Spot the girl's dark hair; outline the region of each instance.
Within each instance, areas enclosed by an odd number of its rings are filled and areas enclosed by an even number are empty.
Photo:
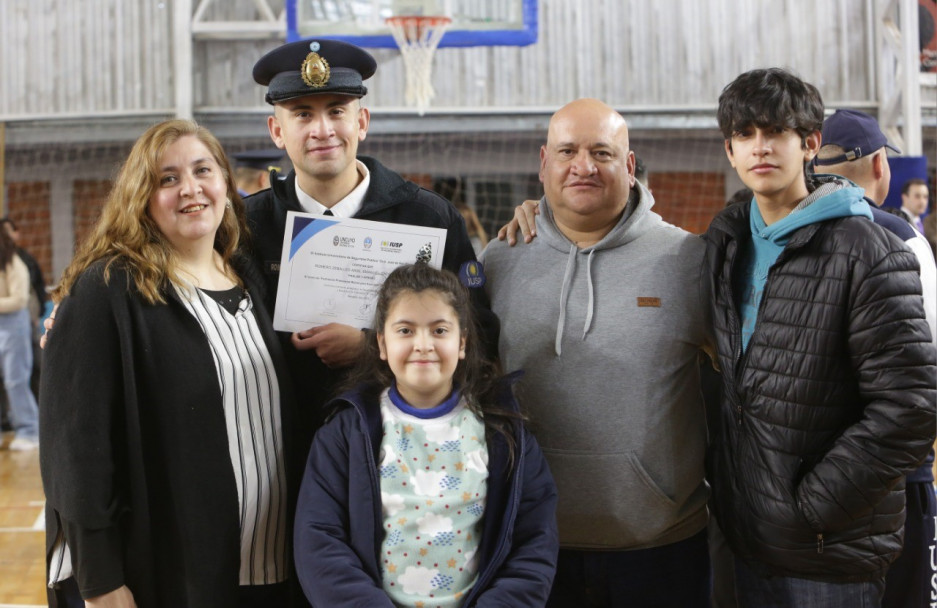
[[[0,226],[0,272],[5,272],[7,267],[12,261],[16,251],[15,243],[7,233],[4,227]]]
[[[824,117],[824,105],[820,94],[816,87],[784,69],[772,68],[751,70],[742,74],[724,88],[719,98],[717,116],[720,129],[725,139],[730,140],[735,132],[751,126],[762,128],[777,127],[789,128],[797,133],[803,141],[812,133],[821,130]]]
[[[381,359],[376,334],[382,333],[392,303],[402,294],[429,291],[436,293],[455,311],[465,343],[465,358],[459,361],[453,376],[453,385],[460,388],[468,408],[483,420],[489,438],[495,433],[501,434],[506,441],[512,464],[516,448],[512,428],[514,423],[524,419],[521,414],[497,406],[499,391],[510,390],[498,381],[501,375],[498,365],[485,359],[478,339],[479,335],[467,290],[453,273],[445,270],[438,270],[423,262],[399,267],[390,273],[379,291],[373,325],[366,333],[364,350],[341,389],[361,388],[368,399],[377,399],[382,391],[392,384],[394,376],[387,362]]]

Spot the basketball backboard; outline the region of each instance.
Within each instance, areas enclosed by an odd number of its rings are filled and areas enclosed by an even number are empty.
[[[537,0],[286,0],[287,40],[293,41],[317,37],[343,40],[363,47],[380,48],[397,48],[396,44],[385,22],[388,17],[443,15],[451,18],[452,22],[439,44],[440,47],[492,46],[499,45],[524,46],[537,42]]]

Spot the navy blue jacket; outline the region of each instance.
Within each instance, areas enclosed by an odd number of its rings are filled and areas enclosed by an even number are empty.
[[[337,606],[394,607],[383,590],[378,556],[383,538],[378,462],[382,432],[382,421],[377,400],[365,401],[360,392],[350,392],[329,403],[339,409],[335,416],[317,432],[310,452],[297,507],[294,551],[298,576],[308,599],[317,608]],[[488,497],[479,554],[479,578],[462,606],[503,606],[532,608],[545,605],[554,577],[559,546],[555,514],[557,491],[549,468],[534,437],[519,422],[515,427],[515,462],[510,472],[506,441],[496,433],[488,440],[489,460]],[[514,398],[506,405],[516,411]]]
[[[873,222],[894,234],[906,244],[917,235],[916,230],[903,218],[883,210],[872,201],[866,197],[873,215]],[[917,483],[931,484],[934,482],[933,467],[935,456],[933,446],[922,465],[908,475],[906,484]],[[912,491],[909,485],[907,491]]]

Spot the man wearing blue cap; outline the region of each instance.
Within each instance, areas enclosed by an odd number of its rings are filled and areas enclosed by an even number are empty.
[[[926,239],[901,218],[880,209],[889,191],[890,179],[890,169],[886,149],[901,153],[897,148],[888,143],[877,122],[872,116],[855,110],[840,109],[825,120],[822,129],[822,145],[814,161],[814,173],[826,173],[845,177],[864,189],[866,199],[870,204],[874,222],[898,236],[916,256],[920,265],[923,296],[928,323],[935,343],[937,343],[937,266]]]
[[[863,188],[873,214],[873,221],[898,236],[916,256],[920,265],[922,290],[925,311],[933,340],[937,345],[937,267],[926,239],[902,219],[878,208],[888,194],[890,173],[886,149],[898,150],[889,144],[874,118],[861,112],[846,109],[837,111],[823,122],[822,145],[814,162],[817,171],[843,176]],[[934,477],[932,471],[934,453],[932,449],[928,459],[907,477],[905,486],[906,510],[904,545],[901,554],[887,571],[882,608],[923,608],[930,605],[931,580],[937,571],[931,559],[930,546],[935,536],[935,520],[937,509],[933,488]]]
[[[358,144],[366,138],[371,114],[359,101],[368,92],[362,82],[374,74],[377,63],[369,53],[351,44],[329,40],[290,42],[264,55],[253,68],[255,82],[268,87],[265,100],[273,106],[273,115],[267,118],[271,140],[288,154],[294,169],[282,180],[274,180],[271,188],[246,200],[255,256],[262,264],[268,290],[266,301],[272,312],[275,300],[287,211],[319,213],[340,217],[441,228],[448,230],[442,265],[453,273],[476,258],[460,214],[446,199],[407,180],[368,156],[357,157]],[[360,330],[346,325],[333,323],[292,334],[287,350],[298,398],[306,401],[307,431],[313,431],[321,421],[320,408],[341,377],[333,370],[346,367],[354,361],[363,340]],[[482,289],[471,289],[474,305],[491,345],[497,342],[497,320],[491,312]]]

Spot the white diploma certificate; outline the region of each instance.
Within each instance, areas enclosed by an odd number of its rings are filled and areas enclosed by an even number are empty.
[[[444,229],[343,218],[290,211],[287,216],[274,316],[275,330],[294,332],[334,322],[367,329],[372,324],[378,290],[389,273],[398,266],[424,260],[437,269],[441,267],[447,233]]]

